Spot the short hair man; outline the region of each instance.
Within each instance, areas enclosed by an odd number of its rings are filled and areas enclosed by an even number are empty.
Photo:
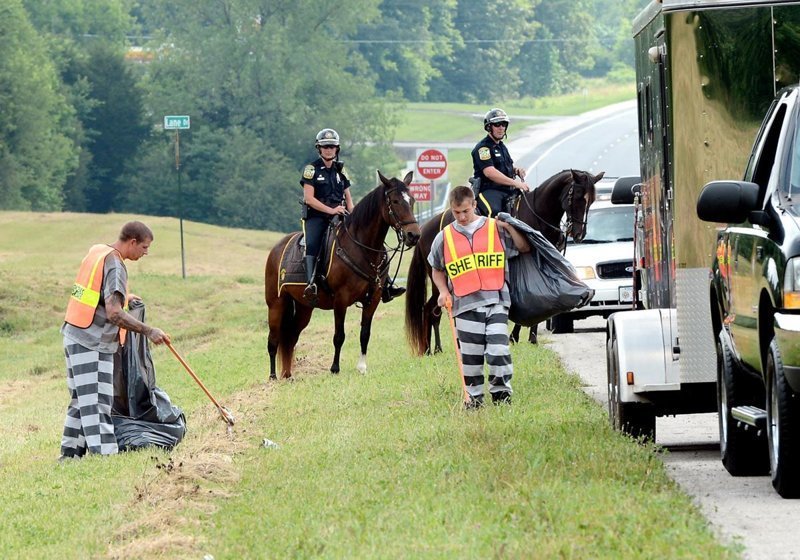
[[[61,459],[82,457],[86,452],[105,455],[118,453],[118,447],[112,419],[114,354],[124,341],[127,330],[141,333],[156,345],[170,341],[169,336],[161,330],[142,323],[126,312],[128,300],[142,299],[128,292],[127,283],[128,277],[124,260],[136,261],[147,254],[154,237],[152,231],[143,222],[133,221],[123,225],[117,241],[110,245],[93,245],[83,260],[71,292],[64,323],[61,329],[66,359],[68,388],[71,396],[66,415],[61,446]]]
[[[455,220],[438,233],[432,244],[428,260],[432,268],[432,278],[439,291],[439,306],[445,306],[451,302],[461,348],[465,383],[469,397],[466,408],[479,408],[484,404],[484,361],[488,364],[489,390],[494,403],[511,403],[513,367],[509,346],[508,327],[508,312],[510,305],[507,259],[530,250],[529,242],[517,230],[502,221],[475,214],[476,202],[472,190],[465,186],[458,186],[450,192],[449,201]]]

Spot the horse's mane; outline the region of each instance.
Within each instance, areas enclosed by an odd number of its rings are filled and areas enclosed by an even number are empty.
[[[525,197],[529,199],[532,203],[536,190],[544,190],[569,179],[570,181],[574,170],[567,169],[559,172],[546,179],[538,186],[525,193]]]
[[[348,221],[353,225],[357,227],[368,223],[372,221],[376,214],[380,214],[382,209],[381,206],[383,199],[384,186],[380,184],[361,199],[354,207]]]

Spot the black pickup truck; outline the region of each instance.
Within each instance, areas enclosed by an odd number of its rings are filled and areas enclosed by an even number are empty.
[[[726,225],[719,230],[709,286],[711,313],[717,353],[717,391],[722,462],[731,475],[738,476],[770,473],[774,489],[786,499],[800,496],[800,86],[793,86],[781,90],[767,113],[757,137],[742,181],[714,181],[705,186],[697,199],[697,215],[702,220]]]

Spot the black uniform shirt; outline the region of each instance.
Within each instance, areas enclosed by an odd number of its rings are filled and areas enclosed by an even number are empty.
[[[326,168],[322,157],[304,167],[300,181],[301,186],[309,185],[314,188],[314,195],[317,200],[332,208],[341,205],[344,199],[344,191],[350,187],[350,182],[342,162],[334,162],[330,168]],[[308,206],[308,216],[318,216],[331,217],[314,209]]]
[[[514,171],[513,162],[505,145],[502,141],[496,143],[488,134],[474,147],[471,153],[474,169],[474,176],[481,179],[481,190],[492,189],[504,190],[505,191],[510,189],[510,187],[498,184],[493,182],[484,175],[484,170],[488,167],[493,167],[509,178],[514,178],[515,174]]]

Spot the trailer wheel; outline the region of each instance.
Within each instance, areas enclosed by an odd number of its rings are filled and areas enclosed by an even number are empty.
[[[613,428],[637,439],[647,442],[655,442],[656,428],[656,418],[654,406],[646,403],[626,403],[621,401],[619,391],[620,378],[617,355],[617,346],[616,339],[612,338],[607,342],[607,361],[608,395],[609,418]]]
[[[746,430],[737,426],[738,421],[732,417],[731,410],[738,405],[751,404],[745,401],[747,393],[742,372],[733,360],[732,354],[721,331],[716,341],[717,359],[717,397],[721,460],[727,471],[733,476],[748,476],[766,474],[768,467],[768,455],[764,439],[758,437],[754,429]]]
[[[786,380],[781,355],[774,338],[770,345],[767,360],[767,423],[770,469],[773,487],[784,498],[800,498],[800,475],[798,471],[800,464],[800,451],[797,446],[800,442],[800,412],[794,395]]]
[[[555,334],[574,333],[574,322],[572,316],[563,314],[553,316],[550,320],[551,331]]]

